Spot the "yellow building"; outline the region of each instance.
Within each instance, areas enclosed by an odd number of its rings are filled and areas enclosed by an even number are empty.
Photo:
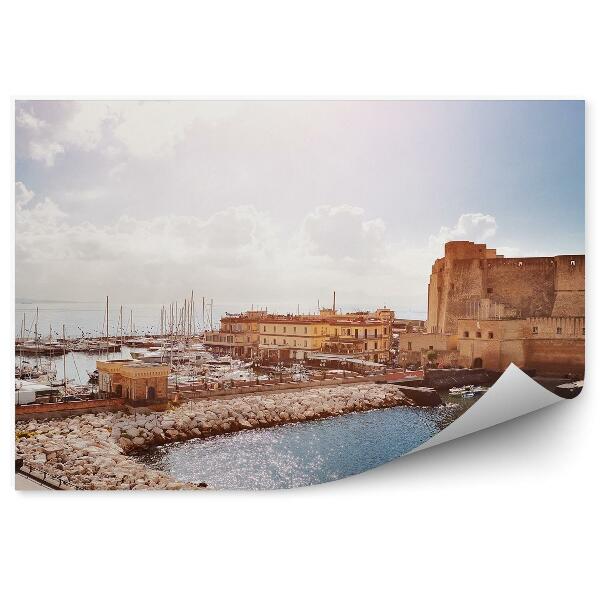
[[[270,362],[284,362],[308,359],[311,353],[320,352],[339,355],[347,355],[376,362],[388,362],[390,358],[391,338],[391,331],[394,314],[390,309],[385,308],[371,313],[367,312],[340,314],[332,309],[321,309],[317,315],[289,315],[268,314],[262,311],[251,311],[237,315],[228,315],[222,319],[220,332],[207,332],[205,344],[213,351],[224,351],[235,356],[253,357],[257,356],[262,360]]]
[[[128,359],[119,360],[97,361],[96,365],[99,373],[99,391],[100,397],[115,397],[124,399],[129,403],[135,405],[141,405],[167,401],[168,394],[168,377],[170,370],[170,365],[144,363]]]
[[[254,358],[257,354],[259,338],[259,321],[268,315],[265,311],[248,311],[242,314],[228,315],[221,318],[220,331],[206,331],[204,344],[212,351],[218,354],[229,354],[235,357],[244,358]]]

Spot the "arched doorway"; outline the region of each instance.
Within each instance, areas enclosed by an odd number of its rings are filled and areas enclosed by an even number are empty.
[[[147,395],[147,399],[151,401],[155,400],[156,398],[156,392],[155,387],[151,386],[149,387],[148,388]]]
[[[122,397],[122,386],[121,384],[117,384],[115,387],[115,393],[118,398]]]
[[[482,359],[479,357],[478,357],[473,360],[472,368],[482,368]]]

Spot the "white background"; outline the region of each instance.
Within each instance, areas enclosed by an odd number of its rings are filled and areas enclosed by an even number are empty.
[[[2,514],[3,588],[13,588],[6,597],[84,598],[117,597],[164,598],[218,596],[263,597],[586,598],[597,592],[599,412],[597,319],[589,307],[597,304],[598,272],[594,226],[599,226],[593,184],[599,168],[593,142],[598,139],[598,21],[587,2],[328,2],[112,2],[53,2],[5,3],[1,21],[3,180],[3,305],[2,438],[4,473]],[[17,494],[12,490],[12,391],[9,377],[13,333],[12,96],[114,96],[213,97],[583,98],[587,101],[588,335],[586,388],[583,397],[339,482],[300,490],[261,493],[125,494]],[[535,215],[522,215],[535,227]]]

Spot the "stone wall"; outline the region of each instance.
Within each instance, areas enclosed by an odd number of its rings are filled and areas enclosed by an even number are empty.
[[[479,301],[488,300],[495,305],[502,305],[516,312],[516,316],[523,318],[538,316],[584,316],[585,276],[585,257],[581,255],[548,257],[507,258],[496,256],[495,251],[486,248],[484,244],[474,244],[470,242],[448,242],[445,247],[445,258],[436,260],[433,266],[428,291],[428,313],[427,330],[433,333],[457,333],[457,318],[469,316],[469,307]]]
[[[577,340],[545,339],[531,339],[526,342],[525,349],[527,368],[535,369],[537,374],[562,377],[568,374],[574,374],[583,379],[585,368],[585,343],[583,339]]]
[[[448,389],[452,387],[460,387],[466,385],[490,385],[496,381],[498,377],[498,373],[490,373],[487,369],[428,369],[425,374],[424,380],[424,384],[439,389]]]
[[[550,315],[554,304],[555,292],[555,264],[552,258],[519,258],[517,259],[499,259],[487,261],[487,279],[484,292],[493,302],[501,303],[515,308],[521,317],[544,315]]]

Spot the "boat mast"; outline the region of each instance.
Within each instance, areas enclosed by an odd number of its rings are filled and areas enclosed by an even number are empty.
[[[65,327],[64,322],[62,327],[63,339],[63,376],[64,390],[65,396],[67,393],[67,386],[66,363],[66,346]]]
[[[193,326],[192,324],[192,331],[194,337],[196,334],[195,310],[194,299],[194,292],[192,289],[191,296],[191,314]]]
[[[39,353],[38,326],[39,310],[39,309],[40,308],[36,307],[36,318],[34,332],[35,339],[36,355],[36,365],[39,369],[40,364]]]
[[[25,312],[23,312],[23,317],[21,325],[21,334],[20,355],[20,378],[22,378],[23,372],[23,338],[25,326]]]
[[[107,361],[109,358],[109,298],[107,295],[106,300],[106,336],[107,350],[106,348],[107,354]]]

